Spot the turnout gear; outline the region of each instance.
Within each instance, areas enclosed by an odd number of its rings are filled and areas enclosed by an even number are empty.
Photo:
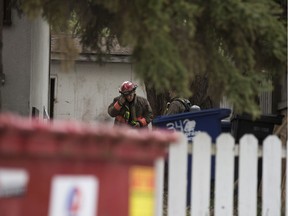
[[[118,102],[121,106],[125,103],[126,100],[124,96],[120,96]]]
[[[148,125],[152,120],[153,115],[151,107],[147,99],[139,96],[138,97],[135,93],[134,99],[130,102],[126,100],[123,104],[120,99],[120,98],[124,96],[121,95],[115,98],[108,108],[108,112],[111,117],[115,117],[114,125],[125,124],[130,125],[130,126],[138,128],[147,127]]]
[[[186,112],[190,112],[199,111],[200,109],[200,107],[196,105],[194,105],[192,106],[190,101],[188,99],[177,97],[173,98],[170,103],[169,101],[167,104],[167,106],[164,115],[168,115],[180,113]]]
[[[141,122],[137,121],[132,120],[130,124],[132,127],[138,127],[136,128],[140,127],[140,123]]]
[[[184,105],[185,109],[183,112],[187,112],[191,111],[191,107],[192,107],[191,103],[188,99],[182,98],[176,98],[173,100],[176,100],[180,102]]]

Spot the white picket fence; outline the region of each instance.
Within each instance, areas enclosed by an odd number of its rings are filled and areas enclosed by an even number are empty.
[[[267,216],[277,216],[284,215],[283,208],[287,209],[288,205],[288,200],[286,195],[285,202],[285,206],[281,206],[281,195],[282,159],[287,158],[286,146],[283,147],[279,138],[275,136],[270,136],[265,139],[262,145],[258,145],[258,140],[252,135],[245,135],[240,140],[240,144],[235,144],[234,139],[230,134],[222,134],[216,139],[216,144],[212,144],[210,136],[205,133],[200,133],[194,139],[193,144],[188,145],[186,137],[183,134],[179,143],[171,145],[169,151],[168,200],[168,206],[163,206],[163,181],[164,179],[162,174],[158,174],[157,188],[156,213],[157,216],[163,216],[163,209],[167,208],[168,216],[207,216],[211,215],[220,216],[254,216],[258,215]],[[190,152],[193,156],[192,160],[191,197],[190,209],[187,210],[186,200],[187,188],[187,154]],[[257,176],[258,158],[262,157],[261,205],[259,208],[259,197],[258,199],[259,189],[257,186]],[[211,155],[215,156],[215,190],[211,192]],[[239,166],[238,185],[234,182],[235,156],[239,156]],[[156,164],[158,171],[163,174],[164,166],[164,160],[160,158]],[[238,192],[234,195],[236,187]],[[287,170],[288,164],[285,165]],[[211,194],[215,195],[211,198]]]

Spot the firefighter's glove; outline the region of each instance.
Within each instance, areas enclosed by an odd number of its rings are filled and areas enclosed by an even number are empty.
[[[124,96],[122,94],[119,98],[118,102],[120,106],[121,105],[122,106],[125,102],[126,100]]]
[[[139,121],[131,121],[130,125],[133,127],[138,128],[140,128],[141,125],[140,125]]]

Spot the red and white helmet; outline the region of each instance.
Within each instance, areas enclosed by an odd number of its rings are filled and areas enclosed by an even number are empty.
[[[138,86],[135,84],[129,81],[124,81],[121,86],[119,90],[119,93],[126,95],[132,93],[130,92],[135,91]]]

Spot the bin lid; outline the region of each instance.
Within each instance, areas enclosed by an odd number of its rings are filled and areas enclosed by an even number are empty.
[[[46,122],[40,119],[25,118],[11,114],[0,114],[0,155],[14,155],[48,157],[57,157],[64,158],[68,157],[86,159],[92,160],[95,159],[109,160],[150,161],[160,156],[164,156],[167,152],[167,148],[170,143],[175,143],[179,138],[179,134],[167,131],[142,129],[134,129],[126,127],[112,127],[111,125],[99,124],[92,125],[81,122],[53,120]]]
[[[169,121],[174,121],[179,119],[180,118],[199,118],[212,116],[221,119],[225,118],[229,116],[231,112],[231,110],[226,108],[217,108],[219,109],[213,108],[215,109],[198,110],[200,111],[190,112],[178,113],[178,114],[158,116],[158,117],[154,119],[152,123],[156,125],[159,123],[163,123]]]

